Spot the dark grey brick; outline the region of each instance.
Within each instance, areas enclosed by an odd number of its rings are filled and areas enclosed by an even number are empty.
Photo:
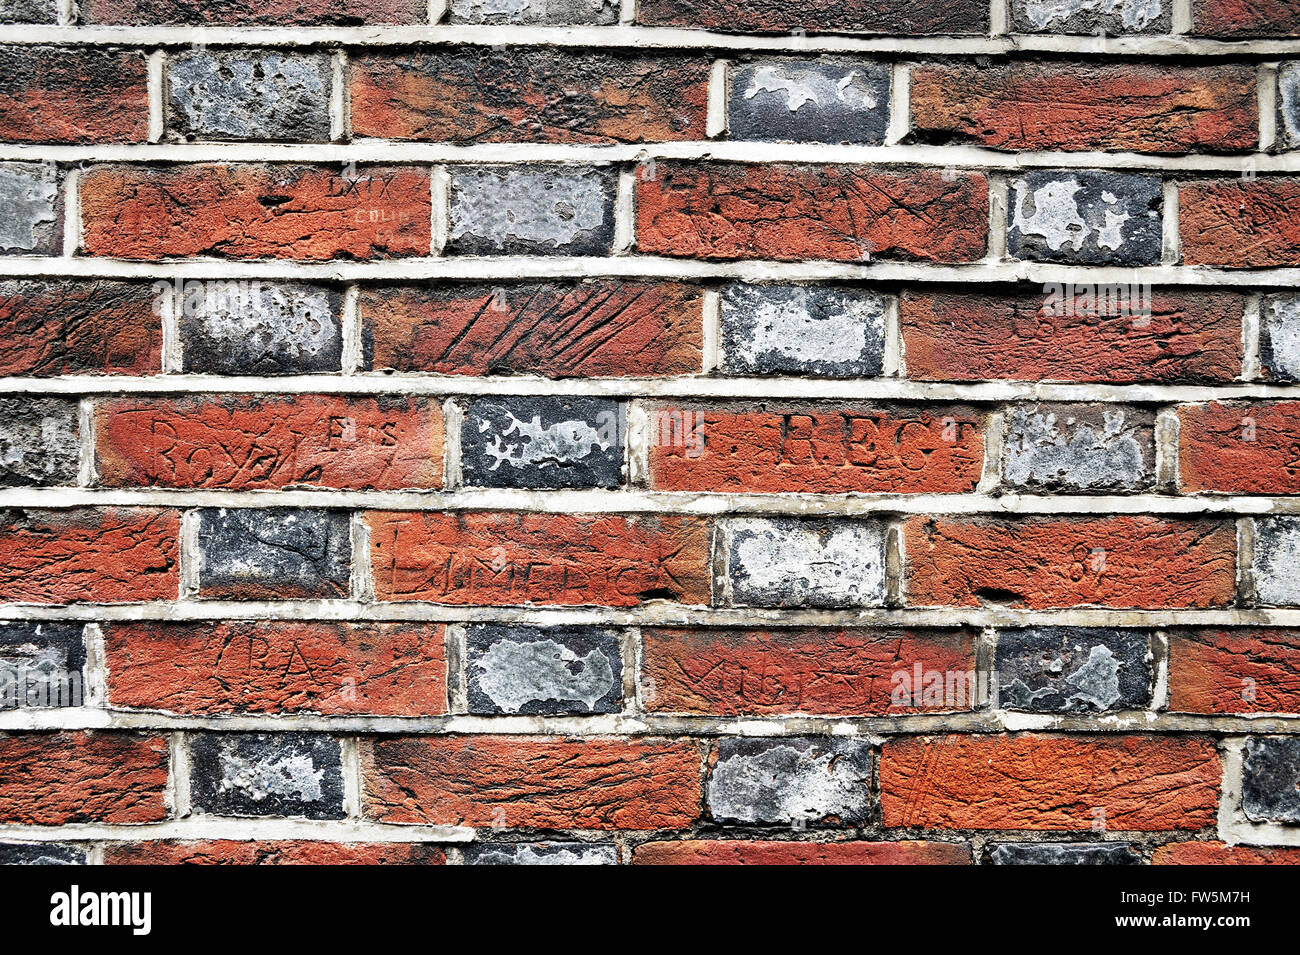
[[[550,843],[482,843],[470,844],[463,849],[464,863],[469,865],[617,865],[617,848],[611,844],[593,844],[573,842],[554,842]]]
[[[288,54],[272,51],[246,50],[194,50],[176,54],[168,64],[168,115],[171,132],[192,140],[272,140],[326,142],[330,137],[329,103],[331,84],[331,66],[328,54]]]
[[[0,709],[51,708],[78,706],[84,704],[84,669],[86,657],[82,624],[67,622],[0,622]]]
[[[623,447],[625,406],[608,399],[522,396],[518,397],[477,399],[468,404],[461,432],[463,482],[469,486],[535,488],[617,488],[622,482]]]
[[[1300,382],[1300,296],[1288,295],[1266,296],[1261,304],[1260,339],[1262,377],[1275,382]]]
[[[74,399],[46,398],[42,399],[10,398],[0,400],[0,487],[35,486],[68,486],[77,484],[78,470],[78,402]]]
[[[341,367],[342,339],[340,318],[342,295],[336,290],[323,286],[236,281],[190,281],[181,288],[179,331],[183,346],[183,370],[188,373],[243,375],[278,375],[339,371]]]
[[[1141,859],[1127,843],[1005,843],[992,845],[985,856],[988,864],[1005,865],[1141,865]]]
[[[1050,33],[1074,35],[1099,34],[1117,35],[1147,33],[1169,33],[1171,25],[1171,0],[1012,0],[1010,10],[1015,33]]]
[[[294,733],[199,733],[190,739],[190,781],[192,806],[199,813],[230,816],[293,816],[314,819],[344,819],[340,741],[320,734]]]
[[[1002,452],[1002,482],[1009,487],[1037,493],[1098,493],[1108,491],[1142,491],[1155,485],[1154,412],[1138,408],[1109,405],[1022,405],[1011,408],[1006,416],[1006,435]]]
[[[55,0],[0,0],[0,23],[21,24],[57,24],[58,20],[57,5]]]
[[[206,509],[198,512],[199,566],[199,588],[200,596],[237,599],[316,598],[344,597],[348,595],[351,555],[349,517],[347,513],[314,509]]]
[[[551,714],[619,712],[622,702],[622,668],[619,633],[594,627],[568,627],[546,628],[484,624],[469,627],[467,634],[467,681],[469,712],[477,714]]]
[[[616,0],[451,0],[449,23],[485,24],[611,25],[618,22],[620,5]]]
[[[529,165],[465,168],[454,170],[451,179],[449,252],[469,254],[529,254],[604,255],[610,251],[614,234],[613,211],[617,176],[612,169],[586,169],[574,167]]]
[[[1292,606],[1300,605],[1300,575],[1295,572],[1300,563],[1300,518],[1290,517],[1262,518],[1255,521],[1255,542],[1252,563],[1252,573],[1258,602],[1265,605]]]
[[[877,523],[851,519],[812,520],[745,518],[725,522],[723,539],[734,606],[836,608],[881,606],[884,600],[884,529]]]
[[[61,249],[62,211],[58,171],[52,163],[0,162],[0,251],[12,254],[57,254]]]
[[[1247,818],[1255,822],[1300,823],[1300,737],[1253,737],[1246,740],[1243,773],[1243,810]]]
[[[888,300],[880,294],[831,287],[732,284],[724,287],[721,298],[721,343],[723,371],[733,374],[803,374],[830,377],[870,377],[882,374]]]
[[[716,821],[772,825],[817,824],[856,825],[867,823],[870,813],[871,747],[865,740],[819,738],[722,739],[707,780],[707,800],[710,813]]]
[[[1000,705],[1005,709],[1045,712],[1124,710],[1144,707],[1150,702],[1153,677],[1149,634],[1144,631],[1092,628],[1044,627],[1002,630],[998,636],[996,663]]]
[[[731,139],[881,145],[889,122],[891,69],[883,64],[827,60],[775,61],[742,64],[732,70],[729,79],[728,134]]]
[[[1028,260],[1077,264],[1151,265],[1160,263],[1162,187],[1159,176],[1084,170],[1028,172],[1010,183],[1008,252],[1012,257]]]
[[[9,843],[0,845],[0,865],[87,865],[87,854],[85,848],[74,845],[54,843]]]
[[[1300,62],[1288,62],[1280,65],[1278,72],[1277,111],[1278,144],[1285,149],[1294,149],[1300,147]]]

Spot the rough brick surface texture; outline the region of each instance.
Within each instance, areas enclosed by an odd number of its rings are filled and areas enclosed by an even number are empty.
[[[1298,865],[1300,853],[1300,1],[1250,0],[0,0],[0,865]],[[1081,921],[1059,892],[1060,926]]]

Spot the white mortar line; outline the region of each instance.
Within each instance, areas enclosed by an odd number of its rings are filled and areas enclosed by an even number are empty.
[[[1008,0],[991,0],[990,9],[990,35],[995,37],[1007,35],[1010,31],[1011,23]]]
[[[724,136],[728,129],[728,74],[730,62],[720,58],[712,63],[709,76],[707,102],[706,135],[710,140]]]
[[[619,23],[623,25],[630,25],[635,23],[637,12],[637,0],[620,0]]]
[[[178,571],[180,600],[183,601],[197,597],[200,580],[200,547],[198,538],[199,518],[197,511],[190,510],[182,513],[181,518],[178,557],[179,564]]]
[[[188,741],[183,732],[171,733],[169,740],[169,768],[168,791],[171,813],[175,819],[184,819],[190,816],[192,811],[190,785],[190,776],[191,768]]]
[[[987,248],[984,262],[996,265],[1007,257],[1007,234],[1009,227],[1008,223],[1009,183],[1007,178],[1002,176],[990,176],[988,184],[989,191],[988,206],[988,229]]]
[[[154,299],[153,304],[159,315],[161,334],[161,356],[162,370],[164,374],[181,374],[184,366],[184,344],[181,331],[181,319],[185,305],[185,295],[182,282],[157,280],[153,285]]]
[[[353,284],[344,290],[340,314],[340,327],[342,343],[341,370],[343,375],[355,375],[362,370],[362,332],[358,304],[360,289]]]
[[[66,28],[72,26],[75,20],[75,0],[56,0],[56,10],[57,22],[60,28]],[[11,29],[7,24],[6,29]]]
[[[642,487],[648,482],[649,468],[649,446],[652,436],[649,413],[641,402],[629,402],[627,409],[627,419],[625,448],[626,466],[626,477],[630,487]]]
[[[157,143],[162,140],[165,128],[166,92],[165,71],[165,53],[159,49],[149,53],[147,62],[148,76],[147,84],[148,96],[148,142]]]
[[[703,293],[702,308],[702,372],[706,375],[723,369],[724,356],[722,352],[721,329],[722,298],[720,290],[708,289]]]
[[[1167,709],[1169,698],[1169,651],[1170,643],[1167,632],[1163,630],[1156,630],[1152,636],[1152,652],[1154,656],[1155,670],[1155,679],[1153,684],[1150,708],[1157,713]]]
[[[1175,494],[1179,486],[1179,437],[1180,431],[1178,415],[1173,408],[1166,407],[1157,412],[1154,428],[1155,472],[1157,487]]]
[[[322,820],[227,818],[211,816],[191,816],[184,819],[162,823],[125,825],[75,824],[60,826],[0,826],[0,839],[7,841],[23,840],[39,842],[101,840],[106,842],[155,840],[318,841],[343,842],[466,842],[473,838],[474,830],[464,827],[384,824],[367,822]]]
[[[350,139],[350,120],[348,104],[348,59],[346,51],[335,51],[331,57],[331,91],[329,107],[330,123],[330,140],[334,142]]]
[[[1247,382],[1260,380],[1262,372],[1261,346],[1262,295],[1249,295],[1243,311],[1242,336],[1242,379]]]
[[[984,454],[982,472],[977,488],[980,493],[992,494],[1000,487],[1002,476],[1002,451],[1005,440],[1005,414],[996,410],[987,416],[984,429]]]
[[[341,770],[343,791],[343,810],[346,817],[351,820],[361,820],[363,816],[363,784],[360,751],[360,742],[356,736],[345,736],[340,739]]]
[[[889,117],[884,139],[886,146],[896,145],[907,136],[911,129],[910,108],[911,65],[906,63],[896,63],[892,65],[889,101]]]
[[[445,166],[435,166],[431,171],[431,255],[441,256],[449,240],[450,232],[450,196],[451,192],[450,175]]]
[[[447,398],[442,405],[442,410],[444,427],[443,488],[447,491],[458,491],[462,486],[463,475],[462,460],[461,432],[464,420],[464,410],[461,402],[453,398]]]
[[[617,256],[628,254],[633,249],[635,240],[635,195],[636,171],[624,170],[619,172],[614,208],[614,236],[612,253]]]
[[[901,310],[896,296],[891,296],[887,299],[884,320],[884,334],[881,375],[887,378],[902,378],[905,374],[905,360],[901,326]]]
[[[468,711],[467,688],[468,672],[467,629],[464,625],[450,623],[445,626],[444,637],[445,654],[447,661],[447,670],[446,675],[448,715],[465,715]]]
[[[434,26],[440,24],[449,11],[450,3],[446,0],[428,0],[427,5],[427,19],[429,25]]]
[[[95,405],[92,400],[84,398],[78,402],[78,469],[77,484],[83,488],[92,488],[96,482],[96,467],[95,456],[96,446]]]
[[[1164,181],[1163,186],[1162,219],[1162,240],[1161,261],[1164,266],[1176,266],[1181,258],[1181,246],[1179,224],[1179,196],[1177,183],[1172,181]]]
[[[84,683],[85,706],[95,708],[108,706],[108,668],[102,627],[96,623],[88,623],[84,629],[83,638],[86,651],[86,659]]]
[[[66,261],[77,255],[81,245],[81,224],[79,190],[80,169],[72,168],[67,171],[62,191],[63,207],[62,259]]]
[[[1266,152],[1272,150],[1277,143],[1277,97],[1278,63],[1259,63],[1257,75],[1257,98],[1259,113],[1259,151]]]
[[[1236,588],[1238,600],[1248,606],[1254,603],[1256,596],[1256,590],[1253,567],[1256,539],[1255,522],[1248,518],[1241,518],[1236,521]]]
[[[353,514],[350,519],[349,536],[351,551],[350,580],[350,592],[353,600],[363,603],[371,603],[374,598],[370,553],[370,535],[369,528],[362,514]]]
[[[1181,36],[1188,33],[1193,26],[1192,0],[1172,0],[1171,7],[1171,33],[1176,36]],[[1195,40],[1183,41],[1194,46]]]

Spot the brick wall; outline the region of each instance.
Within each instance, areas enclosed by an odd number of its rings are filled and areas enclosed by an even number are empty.
[[[541,0],[180,2],[176,0],[3,0],[0,91],[0,859],[101,862],[1290,863],[1300,862],[1300,292],[1300,8],[1286,0],[910,0]]]

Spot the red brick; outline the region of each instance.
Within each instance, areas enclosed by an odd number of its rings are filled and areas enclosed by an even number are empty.
[[[144,142],[148,135],[149,112],[145,56],[139,52],[58,47],[0,47],[0,140],[29,143],[119,143]]]
[[[383,822],[504,828],[645,830],[681,828],[690,824],[699,813],[701,756],[696,742],[646,739],[573,739],[499,736],[378,738],[362,751],[366,813]]]
[[[1198,405],[1183,405],[1178,408],[1180,485],[1184,491],[1212,491],[1232,493],[1291,494],[1300,493],[1300,402],[1281,401],[1252,403],[1226,403],[1214,402]]]
[[[563,50],[515,48],[503,51],[467,48],[453,52],[405,55],[367,54],[353,59],[349,84],[353,132],[356,136],[465,143],[482,142],[552,142],[600,144],[704,139],[709,65],[704,58],[654,57],[578,54]]]
[[[538,374],[550,377],[664,376],[702,371],[702,292],[696,287],[679,285],[594,280],[579,284],[382,288],[364,290],[358,300],[368,367],[374,370],[422,371],[461,375]]]
[[[1096,66],[1073,63],[1015,63],[992,67],[953,63],[919,68],[912,73],[911,110],[914,135],[928,142],[971,141],[991,148],[1014,150],[1116,150],[1146,153],[1177,153],[1197,150],[1224,151],[1253,149],[1258,141],[1255,69],[1246,65],[1219,65],[1206,67]]]
[[[781,33],[799,30],[810,32],[856,32],[897,35],[966,35],[987,33],[988,6],[976,0],[960,0],[944,3],[933,0],[842,0],[835,2],[828,0],[641,0],[637,8],[637,23],[659,26],[700,27],[724,31]]]
[[[176,512],[110,508],[99,509],[8,511],[0,523],[0,602],[67,603],[82,601],[108,603],[177,599],[179,580],[178,565],[179,517]]]
[[[1100,823],[1110,831],[1198,829],[1215,824],[1219,797],[1220,763],[1213,739],[1202,737],[1139,736],[1071,737],[1028,735],[915,737],[888,740],[883,744],[880,770],[881,802],[884,826],[965,829],[1087,830]]]
[[[89,254],[134,259],[198,256],[324,260],[336,258],[367,259],[429,254],[431,197],[428,169],[409,167],[359,167],[354,175],[339,168],[242,164],[167,167],[116,166],[92,168],[83,174],[80,185],[84,250]]]
[[[1062,286],[1059,295],[1041,292],[1012,294],[906,291],[901,298],[901,318],[907,376],[911,379],[965,381],[988,379],[1127,382],[1231,381],[1241,372],[1241,324],[1244,300],[1238,295],[1214,291],[1138,293],[1137,303],[1123,285],[1105,294]]]
[[[104,865],[442,865],[446,862],[444,850],[433,845],[417,843],[346,843],[315,841],[272,841],[256,842],[225,840],[176,841],[167,840],[133,843],[107,843],[104,847]]]
[[[889,842],[831,842],[720,840],[688,840],[645,843],[634,850],[633,865],[965,865],[972,864],[969,846],[958,843],[909,841]]]
[[[1197,608],[1227,606],[1234,598],[1235,530],[1230,523],[1215,521],[1183,521],[1141,515],[1093,518],[1051,517],[1004,520],[976,517],[914,517],[905,524],[905,551],[908,570],[906,597],[910,605],[980,606],[984,602],[1030,609],[1092,605],[1121,608]]]
[[[421,600],[458,605],[594,605],[631,607],[657,598],[691,604],[709,603],[709,524],[689,517],[497,513],[371,512],[366,515],[371,531],[371,558],[377,600]]]
[[[1233,38],[1300,36],[1300,8],[1291,0],[1193,0],[1193,23],[1190,32],[1194,35]]]
[[[974,673],[974,639],[963,631],[648,629],[642,631],[642,686],[646,710],[723,716],[799,714],[838,716],[881,715],[951,709],[973,709],[975,699],[960,707],[939,701],[932,707],[910,695],[914,672]],[[893,693],[901,687],[908,694],[895,703]],[[908,679],[905,684],[896,676],[901,673]]]
[[[1283,267],[1300,264],[1300,179],[1257,179],[1250,181],[1235,178],[1184,183],[1179,186],[1179,223],[1183,260],[1186,265],[1212,265],[1233,268]]]
[[[857,262],[873,258],[915,259],[948,262],[974,261],[984,254],[987,228],[987,182],[981,174],[967,173],[946,174],[938,170],[885,171],[872,167],[836,166],[758,166],[660,163],[653,178],[641,177],[636,188],[636,239],[640,252],[707,259],[757,258],[783,260],[816,259]]]
[[[1300,630],[1250,628],[1246,629],[1200,629],[1174,631],[1169,639],[1169,707],[1172,711],[1207,714],[1300,713]]]
[[[166,818],[165,795],[168,778],[168,747],[166,737],[104,732],[63,732],[59,733],[26,733],[0,736],[0,823],[31,825],[58,825],[72,823],[122,824],[156,822]]]
[[[349,398],[326,396],[297,396],[282,398],[242,397],[104,401],[96,408],[96,465],[101,485],[112,487],[154,486],[240,490],[308,485],[346,490],[436,488],[442,483],[443,427],[440,404],[434,399],[401,397]]]
[[[766,403],[758,408],[736,405],[708,406],[651,405],[650,486],[661,490],[832,493],[863,492],[920,493],[964,492],[973,490],[981,477],[984,449],[981,415],[964,408],[886,409],[835,406],[781,407]]]
[[[276,26],[288,24],[314,25],[401,24],[423,24],[427,22],[428,8],[424,0],[251,0],[203,0],[202,4],[188,0],[79,0],[81,21],[90,24],[126,24],[263,25]]]
[[[251,621],[210,623],[128,622],[103,625],[110,706],[195,714],[258,713],[305,713],[413,716],[439,715],[446,712],[446,665],[443,626],[434,624]]]
[[[1153,865],[1300,865],[1300,848],[1232,846],[1217,841],[1193,842],[1189,841],[1162,846],[1156,849],[1151,860]]]

